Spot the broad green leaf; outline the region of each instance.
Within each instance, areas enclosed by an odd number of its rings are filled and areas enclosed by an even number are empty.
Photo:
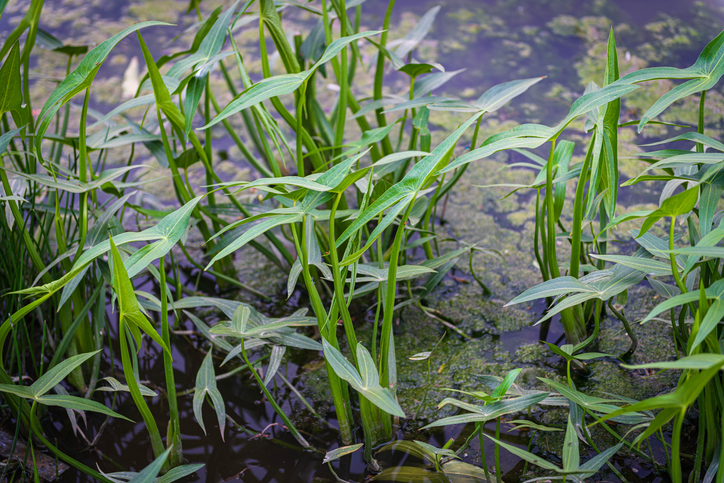
[[[29,386],[25,386],[12,384],[0,384],[0,392],[12,394],[19,397],[30,399],[35,399],[35,394]]]
[[[128,272],[128,277],[133,277],[146,267],[152,262],[159,259],[170,251],[182,237],[186,232],[189,225],[191,212],[203,196],[200,196],[190,201],[182,207],[162,219],[156,226],[149,229],[147,234],[159,238],[155,242],[134,253],[126,262],[125,266]]]
[[[100,67],[112,49],[124,38],[131,33],[146,27],[158,25],[171,25],[163,22],[152,21],[139,23],[127,28],[109,39],[102,42],[83,57],[78,67],[65,78],[51,94],[41,110],[35,138],[36,150],[42,161],[42,151],[40,147],[43,137],[58,110],[74,96],[90,86],[94,79]]]
[[[326,452],[326,454],[323,460],[323,463],[328,463],[336,460],[346,455],[354,452],[361,448],[365,443],[359,443],[353,445],[345,446],[337,448],[331,451]]]
[[[263,383],[266,386],[273,380],[281,364],[286,348],[285,346],[274,345],[272,348],[270,360],[265,376]]]
[[[37,380],[30,386],[30,390],[35,398],[42,396],[52,389],[55,385],[62,381],[65,377],[87,360],[92,357],[100,351],[95,351],[70,357],[56,365]]]
[[[311,72],[318,68],[323,64],[329,61],[337,55],[343,48],[356,40],[377,35],[384,31],[366,31],[357,33],[350,36],[340,38],[330,43],[322,55],[309,72]]]
[[[151,250],[143,252],[143,261],[146,265],[133,264],[141,269],[148,265],[152,260],[148,259],[153,256],[162,256],[167,252],[161,253],[162,249],[166,247],[171,248],[179,238],[171,244],[167,243],[174,237],[181,236],[188,226],[191,214],[202,197],[197,197],[165,217],[155,226],[141,232],[127,232],[116,236],[114,240],[118,245],[133,242],[163,240],[167,241],[156,246]],[[68,286],[62,292],[61,300],[68,301],[73,290],[68,290],[72,285],[72,281],[81,276],[91,262],[111,249],[110,240],[104,240],[85,251],[76,261],[72,270],[60,279],[40,287],[31,288],[27,293],[54,293],[62,288]],[[132,271],[134,275],[138,272]]]
[[[432,91],[441,87],[448,82],[454,77],[466,69],[461,69],[456,71],[433,73],[425,76],[416,81],[414,88],[413,97],[415,98],[427,96]]]
[[[622,364],[622,367],[633,370],[642,369],[660,369],[683,370],[705,370],[715,365],[721,365],[724,360],[724,355],[706,353],[702,353],[685,357],[675,361],[656,362],[632,365]]]
[[[544,79],[544,76],[506,82],[497,85],[489,89],[478,98],[473,104],[476,107],[487,112],[494,112],[504,105],[512,99],[522,94],[532,86]]]
[[[474,412],[445,418],[432,422],[422,429],[429,429],[435,427],[447,426],[457,424],[465,424],[471,422],[483,422],[495,419],[503,415],[522,411],[542,401],[548,397],[549,393],[538,393],[511,399],[508,399],[482,406],[473,405],[465,406],[467,409],[474,410]],[[455,401],[448,398],[444,402],[451,403]],[[460,406],[461,401],[457,401],[455,405]]]
[[[389,47],[397,47],[395,53],[398,57],[403,58],[407,56],[425,37],[429,32],[441,7],[439,6],[435,6],[427,11],[420,19],[412,30],[402,38],[397,41],[387,43]]]
[[[619,255],[610,255],[590,254],[593,258],[615,263],[644,272],[651,276],[666,276],[671,275],[671,267],[670,263],[648,258],[635,257]]]
[[[492,396],[496,398],[502,397],[506,395],[513,384],[515,380],[523,369],[518,368],[508,372],[498,386],[494,390]]]
[[[698,199],[699,192],[698,187],[693,187],[681,193],[670,197],[663,201],[660,207],[649,215],[644,222],[636,239],[645,234],[657,221],[664,217],[675,217],[689,213],[694,207]]]
[[[13,171],[8,169],[7,171],[39,184],[60,190],[78,194],[85,193],[96,190],[105,184],[122,176],[133,169],[146,168],[143,164],[142,165],[130,166],[105,170],[99,174],[93,181],[87,182],[82,182],[76,179],[72,179],[54,178],[48,175],[34,174],[29,174]]]
[[[485,434],[485,436],[518,457],[541,468],[560,473],[562,472],[561,468],[545,460],[541,457],[533,454],[517,447],[503,442]]]
[[[638,126],[639,133],[646,124],[673,103],[691,94],[712,88],[717,84],[724,71],[724,32],[722,32],[706,46],[694,64],[690,67],[683,69],[668,67],[657,67],[638,70],[627,75],[618,80],[615,84],[629,84],[660,79],[693,79],[676,87],[663,96],[645,113]]]
[[[215,411],[220,429],[222,440],[224,440],[224,433],[226,417],[224,402],[222,396],[217,388],[215,374],[213,366],[212,352],[209,351],[203,361],[196,378],[196,385],[193,400],[193,408],[194,414],[205,435],[206,431],[203,420],[202,409],[202,404],[208,394]]]
[[[564,471],[571,472],[578,470],[580,462],[579,443],[578,437],[571,419],[570,413],[567,422],[567,427],[565,435],[562,453],[563,467]]]
[[[207,76],[192,75],[190,80],[186,88],[186,95],[184,103],[185,132],[187,136],[191,129],[194,116],[195,116],[200,100],[206,86]]]
[[[108,376],[101,379],[109,383],[109,386],[99,386],[95,391],[108,392],[131,392],[127,385],[122,384],[122,383],[113,377]],[[148,397],[155,397],[159,395],[144,385],[138,384],[139,389],[141,394]]]
[[[20,75],[20,54],[19,43],[16,42],[12,47],[8,56],[3,64],[0,68],[0,115],[8,112],[12,113],[18,128],[23,126],[25,122],[21,113],[23,101],[22,96],[22,87]]]
[[[378,34],[381,31],[369,31],[342,38],[331,43],[317,63],[310,69],[306,71],[265,78],[244,91],[237,96],[211,121],[198,130],[207,129],[236,113],[270,98],[290,94],[297,90],[311,75],[317,68],[335,56],[345,46],[357,39]]]
[[[80,411],[89,411],[104,414],[111,417],[124,419],[131,422],[131,420],[117,413],[104,405],[98,402],[84,398],[67,395],[45,395],[34,398],[39,403],[48,406],[55,406]]]
[[[431,153],[416,164],[405,176],[402,180],[389,189],[365,210],[355,220],[337,239],[337,247],[341,246],[348,238],[381,213],[397,204],[397,208],[385,217],[389,219],[386,226],[395,218],[389,215],[396,214],[402,211],[416,196],[430,176],[439,168],[439,164],[444,161],[444,157],[468,128],[483,113],[479,113],[474,115],[439,145]],[[381,233],[384,228],[380,229],[381,223],[370,236],[366,244],[358,253],[366,251]],[[403,205],[399,202],[403,200],[407,201]]]
[[[516,297],[511,301],[506,304],[506,306],[513,305],[543,298],[567,294],[573,292],[594,292],[594,288],[582,283],[576,278],[568,276],[563,276],[542,283],[528,290]]]
[[[111,248],[113,283],[113,288],[118,298],[119,312],[119,322],[122,327],[125,322],[133,330],[141,329],[147,334],[167,352],[170,354],[170,350],[143,313],[140,310],[132,283],[124,266],[123,261],[112,237],[109,240]]]
[[[666,144],[677,141],[690,141],[696,143],[700,143],[706,146],[711,147],[719,151],[724,152],[724,144],[710,137],[696,131],[688,132],[660,141],[641,145],[643,146],[654,146],[664,144]]]
[[[377,370],[370,354],[360,343],[357,347],[357,358],[360,365],[359,374],[352,364],[347,361],[341,353],[323,338],[323,347],[325,358],[338,376],[346,381],[363,396],[380,409],[392,415],[404,418],[405,414],[389,390],[380,386]]]
[[[195,52],[179,61],[169,70],[168,76],[180,76],[189,68],[193,66],[195,71],[198,70],[208,63],[212,62],[222,49],[233,14],[240,0],[237,0],[214,21],[207,30],[200,31],[199,35],[203,37]],[[245,11],[252,1],[247,1],[240,13]],[[198,104],[198,100],[194,106],[194,111]],[[213,16],[209,20],[211,23]]]
[[[223,258],[232,253],[260,235],[277,226],[284,224],[289,224],[297,222],[301,220],[303,215],[299,213],[289,214],[291,215],[274,216],[270,217],[252,227],[214,256],[205,269],[210,268],[216,261]]]
[[[312,71],[304,71],[304,72],[293,74],[285,74],[263,79],[238,95],[212,120],[198,130],[203,130],[207,129],[234,114],[270,98],[290,94],[297,90],[308,78]]]
[[[597,472],[607,461],[623,447],[623,443],[620,443],[603,451],[580,466],[580,470],[585,470],[593,474]]]
[[[613,401],[607,399],[589,396],[558,382],[545,378],[539,378],[540,381],[550,386],[563,396],[584,409],[606,415],[615,413],[621,409],[612,403]],[[627,414],[625,418],[617,418],[616,421],[628,424],[638,424],[642,422],[650,421],[650,418],[639,412],[632,412],[631,414]]]
[[[154,483],[172,449],[170,446],[166,451],[153,461],[150,465],[145,468],[129,481],[128,483]]]

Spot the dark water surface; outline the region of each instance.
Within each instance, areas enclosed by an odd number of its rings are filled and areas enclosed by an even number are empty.
[[[496,83],[524,77],[547,76],[547,80],[533,87],[525,96],[500,112],[499,119],[553,124],[565,115],[571,102],[566,93],[580,94],[587,82],[585,64],[592,59],[602,65],[601,57],[591,51],[594,40],[605,43],[605,38],[592,39],[585,31],[587,25],[610,22],[616,27],[620,55],[645,60],[650,65],[689,66],[707,42],[722,29],[724,0],[691,1],[687,0],[451,0],[445,1],[397,0],[392,25],[411,27],[410,21],[437,4],[442,6],[427,46],[448,71],[465,69],[443,89],[454,96],[469,91],[476,96]],[[193,416],[191,397],[180,397],[184,455],[189,463],[204,462],[206,466],[187,481],[309,482],[334,480],[326,465],[322,465],[323,452],[302,451],[261,396],[248,372],[218,381],[228,415],[241,426],[228,422],[223,441],[213,412],[206,403],[203,411],[208,433],[204,434]],[[189,26],[189,20],[183,20],[188,1],[116,1],[69,2],[65,0],[45,0],[47,10],[67,13],[67,17],[56,16],[46,28],[68,43],[74,39],[95,40],[100,25],[149,20],[156,11],[166,20]],[[64,412],[54,412],[56,434],[51,434],[67,452],[95,467],[96,463],[105,471],[140,470],[153,458],[144,424],[114,420],[92,450],[73,435]],[[329,421],[328,428],[303,409],[297,397],[277,378],[275,391],[285,410],[312,422],[313,434],[305,434],[315,447],[327,450],[337,445],[333,407],[321,415]],[[190,333],[194,328],[189,322],[179,330],[190,332],[173,346],[177,385],[181,391],[194,387],[196,373],[204,357],[202,339]],[[547,334],[533,326],[495,336],[511,356],[522,345],[542,340],[561,343],[560,324],[554,323]],[[309,305],[299,289],[288,302],[280,289],[273,303],[254,301],[256,308],[268,316],[284,316]],[[613,460],[631,482],[665,482],[645,465],[620,458]],[[342,478],[362,482],[367,476],[360,452],[335,463],[335,469]],[[439,447],[452,437],[460,444],[473,428],[454,427],[422,436],[406,432],[403,426],[399,437],[423,437]],[[142,359],[140,371],[150,381],[163,381],[163,368],[158,348],[152,345]],[[282,371],[292,383],[298,385],[305,366],[320,357],[292,353]],[[380,28],[387,1],[369,0],[363,6],[363,25]],[[169,50],[170,33],[150,28],[145,35],[156,58]],[[658,201],[658,193],[645,189],[621,191],[623,205]],[[522,473],[523,462],[504,451],[501,465],[506,479],[515,480]],[[414,462],[414,458],[398,451],[377,454],[383,467]],[[0,19],[0,40],[17,20],[18,3],[11,1],[10,12]],[[104,65],[99,78],[121,76],[128,63],[121,60]],[[120,395],[117,411],[137,421],[142,421],[130,399]],[[140,55],[136,39],[126,39],[116,50],[127,58]],[[162,431],[166,424],[167,408],[162,398],[154,398],[152,405]],[[528,437],[515,431],[502,435],[505,441],[526,447]],[[447,277],[448,290],[455,292],[465,271],[457,270]],[[463,458],[466,462],[480,464],[477,440]],[[506,223],[505,213],[494,205],[483,209],[501,223]],[[89,413],[89,436],[99,429],[104,419]],[[62,481],[90,481],[87,476],[69,471],[62,476]],[[107,99],[94,99],[93,107],[106,113],[113,104]],[[220,297],[212,280],[205,280],[200,291]],[[115,371],[120,372],[120,360],[107,349],[107,361],[115,360]],[[215,149],[226,150],[231,144],[226,140],[215,140]],[[184,277],[192,285],[199,273],[190,270]],[[538,316],[545,307],[539,303],[529,309]],[[158,289],[150,283],[140,288],[156,294]],[[360,306],[359,317],[369,321],[370,314]],[[218,1],[204,0],[204,8],[215,7]],[[559,94],[552,93],[552,85],[560,85]],[[492,445],[485,450],[491,463]],[[606,474],[603,479],[618,481],[613,475]],[[218,375],[230,369],[216,367]],[[105,372],[115,372],[106,362]],[[512,155],[508,162],[521,161]],[[116,320],[109,308],[109,320]],[[310,24],[303,17],[299,24]],[[634,112],[624,114],[636,118]]]

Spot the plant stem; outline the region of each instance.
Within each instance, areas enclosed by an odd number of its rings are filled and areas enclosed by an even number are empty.
[[[167,396],[168,400],[170,417],[168,429],[167,442],[167,447],[173,447],[172,453],[170,459],[170,465],[173,467],[180,465],[183,461],[183,456],[179,413],[177,399],[175,380],[173,370],[173,359],[169,351],[162,351],[163,357]],[[165,256],[162,256],[159,261],[161,313],[160,312],[162,336],[165,345],[170,349],[171,345],[170,336],[170,330],[168,318],[168,299],[166,277],[165,264]]]

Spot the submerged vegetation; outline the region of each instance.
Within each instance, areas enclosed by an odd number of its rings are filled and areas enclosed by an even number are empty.
[[[589,83],[564,116],[483,134],[482,120],[544,80],[543,75],[499,83],[472,100],[432,94],[457,75],[433,59],[420,60],[422,43],[441,8],[430,9],[406,35],[389,39],[395,0],[388,1],[377,30],[362,29],[363,0],[284,1],[238,0],[205,16],[195,0],[186,13],[196,18],[181,49],[155,58],[147,38],[171,24],[154,20],[130,26],[93,47],[67,45],[42,28],[44,0],[32,0],[21,22],[7,36],[0,50],[1,229],[0,234],[0,389],[6,426],[14,428],[2,476],[52,480],[69,466],[98,481],[174,481],[198,472],[203,465],[187,463],[182,440],[189,423],[225,438],[228,426],[259,436],[229,415],[218,382],[227,378],[261,396],[290,437],[275,442],[321,455],[339,482],[337,461],[360,450],[372,479],[388,481],[503,481],[502,455],[511,454],[524,464],[520,478],[585,481],[605,469],[625,483],[620,455],[645,463],[674,482],[724,480],[723,293],[724,145],[707,131],[708,97],[724,73],[724,32],[709,42],[690,68],[652,67],[621,72],[613,27],[605,44],[601,78]],[[509,306],[543,299],[546,309],[538,324],[561,324],[566,343],[535,346],[564,361],[561,377],[526,377],[521,368],[471,373],[474,389],[444,388],[437,415],[419,416],[435,373],[432,363],[444,338],[472,339],[445,311],[428,305],[456,265],[465,266],[488,304],[496,292],[473,262],[475,256],[515,258],[450,235],[442,227],[449,198],[471,175],[470,167],[499,153],[514,153],[526,161],[506,164],[516,182],[503,185],[472,179],[478,190],[513,188],[510,194],[532,190],[535,202],[532,248],[542,281],[507,302]],[[106,427],[113,419],[136,420],[152,450],[145,468],[118,472],[56,436],[59,418],[92,448],[100,438],[112,438]],[[619,394],[591,395],[580,387],[592,361],[604,359],[631,371],[676,371],[677,385],[641,401]],[[104,114],[90,104],[98,73],[118,43],[129,37],[140,45],[144,75],[123,83],[131,97]],[[259,259],[285,275],[288,298],[301,286],[304,308],[279,315],[248,299],[269,301],[238,267]],[[323,357],[323,383],[331,414],[320,414],[284,371],[285,361],[302,351]],[[418,354],[400,356],[395,341],[401,313],[409,309],[440,326],[440,339]],[[31,104],[38,81],[30,76],[33,51],[42,47],[67,61],[66,72],[40,107]],[[633,364],[640,341],[635,323],[667,322],[676,358]],[[637,155],[639,173],[623,172],[619,135],[633,126],[639,134],[649,125],[674,134]],[[284,383],[318,423],[338,430],[339,447],[321,446],[278,395]],[[675,88],[656,95],[636,121],[622,121],[622,103],[655,80],[677,81]],[[204,359],[193,371],[194,387],[177,383],[180,339],[195,336]],[[626,211],[618,194],[642,182],[659,188],[658,208]],[[416,435],[400,437],[408,419],[424,430],[465,425],[464,437],[436,446]],[[213,143],[228,142],[253,169],[253,180],[243,180],[223,167]],[[615,354],[601,352],[601,326],[608,317],[628,335],[626,350]],[[399,369],[414,363],[426,392],[409,402],[400,396]],[[697,127],[657,120],[662,113],[695,97]],[[630,300],[645,279],[657,295],[655,308],[634,321]],[[281,16],[299,8],[313,21],[306,33],[285,31]],[[397,450],[418,458],[423,464],[381,468],[379,456]],[[527,449],[511,444],[502,432],[504,422],[529,435]],[[429,120],[436,114],[452,116],[457,125],[441,134]],[[542,433],[559,447],[542,456],[531,444]],[[554,425],[530,418],[539,409],[566,414]],[[236,42],[241,35],[253,35],[258,49],[249,53]],[[182,418],[181,398],[191,398],[195,422]],[[170,185],[175,202],[169,206],[152,195]],[[147,357],[161,360],[162,373],[147,371]],[[461,459],[478,443],[481,460]],[[55,460],[50,471],[39,463],[49,451]],[[211,291],[198,288],[202,276],[214,279]],[[358,321],[360,308],[371,315],[366,326]],[[621,226],[632,227],[625,239],[618,237]],[[162,399],[163,415],[149,403]],[[526,185],[522,170],[536,173]],[[576,148],[584,140],[580,163]]]

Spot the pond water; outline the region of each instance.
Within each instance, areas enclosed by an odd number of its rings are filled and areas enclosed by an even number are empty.
[[[601,47],[612,24],[615,29],[623,68],[663,65],[687,67],[724,25],[724,1],[663,0],[397,0],[392,30],[402,35],[425,11],[439,3],[441,10],[421,54],[443,63],[448,71],[465,69],[439,92],[472,98],[491,86],[507,80],[537,76],[548,77],[515,102],[487,119],[483,129],[489,133],[515,122],[557,123],[590,80],[600,81],[603,63]],[[482,190],[474,186],[510,180],[496,169],[518,160],[515,155],[493,159],[487,167],[474,167],[450,200],[443,227],[451,236],[504,252],[508,262],[476,256],[475,269],[493,289],[493,298],[483,298],[463,260],[447,277],[429,303],[456,323],[471,339],[448,334],[434,367],[452,367],[425,381],[426,368],[402,360],[400,397],[421,403],[423,417],[432,415],[445,383],[468,389],[471,382],[458,382],[456,371],[506,371],[519,365],[535,376],[562,372],[560,361],[549,353],[530,358],[539,340],[561,343],[561,326],[555,319],[549,328],[532,325],[546,307],[541,303],[517,310],[502,310],[503,303],[538,281],[526,232],[534,199],[523,193],[502,201],[503,190]],[[187,481],[309,482],[335,480],[322,460],[325,453],[301,450],[262,397],[247,371],[218,382],[229,418],[223,441],[208,404],[204,410],[207,435],[194,420],[191,396],[180,398],[184,454],[187,462],[207,465]],[[155,58],[171,50],[170,39],[194,21],[185,13],[188,1],[46,0],[45,27],[67,43],[97,42],[135,21],[158,19],[177,23],[182,27],[148,30],[147,37]],[[153,457],[144,425],[114,420],[92,448],[74,436],[63,413],[58,412],[52,435],[68,453],[107,472],[143,468]],[[314,385],[320,357],[292,353],[282,372],[305,396],[328,423],[323,423],[303,407],[297,395],[277,377],[274,394],[297,419],[313,445],[325,451],[338,445],[333,409]],[[272,303],[243,293],[238,296],[268,316],[283,316],[309,304],[300,288],[287,301],[284,274],[260,262],[244,272],[251,284],[271,297]],[[118,101],[118,83],[132,56],[141,57],[136,40],[130,38],[120,44],[110,62],[103,66],[91,107],[105,113]],[[206,349],[191,323],[184,319],[173,351],[179,391],[192,388]],[[430,347],[445,331],[444,326],[405,309],[398,327],[400,359]],[[461,443],[470,433],[471,427],[456,427],[434,432],[417,432],[422,424],[407,421],[399,431],[400,438],[419,438],[441,447],[450,437]],[[613,461],[631,482],[667,481],[647,464],[624,455]],[[335,471],[344,479],[363,482],[368,476],[360,452],[335,463]],[[38,97],[53,88],[47,77],[62,76],[61,63],[40,57],[35,68]],[[633,385],[633,397],[643,397],[671,387],[673,379],[662,378],[650,381],[627,379],[612,388]],[[140,370],[151,381],[164,379],[162,361],[156,347],[147,348]],[[657,192],[644,184],[636,190],[621,190],[623,205],[634,206],[658,202]],[[187,285],[209,295],[222,296],[212,280],[189,268],[183,276]],[[379,27],[387,1],[369,0],[363,4],[362,25]],[[582,386],[608,383],[615,364],[609,360],[594,366],[593,374],[579,381]],[[214,141],[219,156],[241,172],[249,168],[225,139]],[[503,451],[502,466],[505,480],[517,481],[523,470],[523,461]],[[7,13],[0,19],[0,39],[10,30],[24,9],[23,2],[10,2]],[[402,451],[377,454],[383,467],[420,463]],[[656,330],[649,328],[652,342],[642,344],[641,360],[657,355],[660,348]],[[117,411],[137,421],[142,420],[129,398],[120,397]],[[613,350],[626,342],[610,321],[606,343]],[[354,315],[360,326],[369,326],[374,315],[360,302]],[[504,432],[503,440],[524,447],[528,445],[528,433]],[[164,428],[167,409],[161,398],[154,398],[152,409]],[[475,440],[462,460],[480,465],[480,445]],[[546,437],[538,437],[531,448],[557,458]],[[459,117],[430,116],[433,124],[447,130]],[[636,119],[642,107],[633,102],[622,110],[623,120]],[[291,12],[285,20],[307,28],[312,24],[307,16]],[[622,151],[631,155],[644,140],[624,137]],[[89,414],[87,435],[95,435],[104,419]],[[68,470],[60,481],[91,481],[87,476]],[[651,294],[643,287],[633,295],[640,298],[642,308],[652,303]],[[108,351],[106,361],[116,360],[115,369],[107,364],[107,373],[121,372],[118,356]],[[601,481],[620,481],[605,468],[596,478]],[[543,412],[530,415],[535,421],[556,421]],[[201,8],[207,14],[219,1],[205,0]],[[149,282],[138,287],[157,294],[157,288]],[[722,102],[720,92],[711,92],[713,102]],[[662,458],[663,448],[654,446],[653,451]],[[476,364],[460,362],[466,358],[477,358]],[[485,449],[491,464],[492,445]],[[654,129],[653,138],[664,134]]]

